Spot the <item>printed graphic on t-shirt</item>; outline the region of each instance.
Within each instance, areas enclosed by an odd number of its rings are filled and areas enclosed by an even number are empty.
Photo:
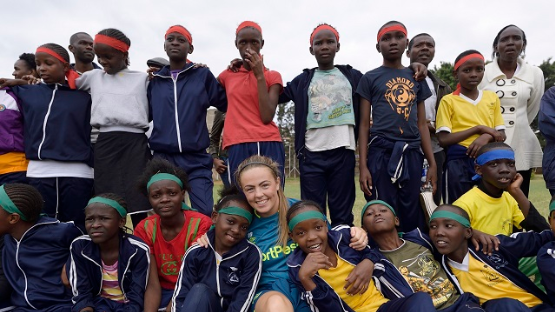
[[[328,119],[334,119],[342,115],[351,111],[352,107],[352,102],[351,95],[347,88],[347,84],[333,75],[327,75],[316,81],[313,81],[309,89],[310,100],[312,113],[312,120],[318,122],[322,120],[325,114],[327,114]]]
[[[387,89],[385,97],[393,110],[404,119],[408,121],[413,104],[416,98],[416,95],[413,89],[415,84],[407,78],[399,77],[394,78],[386,82]]]
[[[445,277],[439,274],[441,270],[440,265],[429,252],[430,251],[425,251],[413,257],[402,260],[403,265],[399,267],[400,272],[416,293],[420,291],[429,293],[436,307],[448,301],[455,292],[454,285]]]
[[[159,260],[161,264],[160,269],[160,273],[163,275],[173,275],[177,276],[179,274],[180,264],[179,262],[178,264],[178,259],[180,259],[184,256],[182,255],[164,254],[157,255]]]

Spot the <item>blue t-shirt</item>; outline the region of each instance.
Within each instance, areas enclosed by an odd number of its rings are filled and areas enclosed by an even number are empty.
[[[283,245],[277,243],[278,233],[278,220],[279,214],[277,213],[269,217],[263,218],[255,215],[249,229],[247,236],[250,242],[256,244],[262,253],[262,272],[258,287],[259,288],[270,285],[277,279],[288,279],[288,267],[286,262],[288,255],[298,246],[290,238],[287,242],[287,247],[283,248]]]
[[[420,134],[418,129],[417,114],[417,104],[432,95],[425,81],[419,82],[415,81],[413,72],[410,68],[396,69],[382,66],[366,73],[361,79],[357,89],[357,94],[370,102],[372,106],[372,110],[373,124],[371,130],[372,135],[376,135],[384,137],[390,140],[411,142],[420,140]]]

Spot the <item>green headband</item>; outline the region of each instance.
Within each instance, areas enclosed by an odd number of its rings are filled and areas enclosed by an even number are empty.
[[[113,208],[118,212],[121,217],[126,217],[127,213],[126,209],[122,206],[116,201],[111,199],[106,198],[96,196],[98,197],[94,197],[89,200],[87,206],[88,206],[94,203],[98,203],[103,204],[109,206]]]
[[[430,218],[430,222],[435,219],[440,218],[452,219],[453,220],[459,223],[465,227],[466,228],[470,228],[470,221],[466,218],[460,215],[450,211],[444,211],[446,210],[436,211],[438,210],[434,211]]]
[[[172,174],[166,173],[158,173],[152,176],[147,184],[147,191],[153,183],[163,180],[170,180],[176,182],[182,189],[183,187],[183,182],[176,176]]]
[[[1,187],[0,185],[0,204],[5,211],[11,214],[11,213],[15,213],[19,215],[22,220],[27,221],[28,221],[27,217],[22,213],[9,197],[5,191],[4,186],[3,184]]]
[[[242,217],[248,220],[249,225],[252,221],[252,213],[242,208],[234,206],[229,206],[223,208],[218,211],[219,214],[223,214],[234,215]]]
[[[554,201],[550,203],[549,209],[550,213],[554,211],[555,211],[555,201]]]
[[[380,204],[383,205],[391,210],[395,217],[396,216],[397,216],[395,211],[393,207],[384,201],[380,200],[372,200],[365,204],[365,205],[362,210],[361,215],[361,221],[362,219],[363,221],[365,212],[369,206],[376,204]]]
[[[298,225],[298,223],[311,219],[320,219],[326,222],[327,220],[326,216],[322,214],[322,213],[318,211],[311,210],[304,212],[300,213],[290,220],[288,224],[289,230],[292,232],[294,228]]]

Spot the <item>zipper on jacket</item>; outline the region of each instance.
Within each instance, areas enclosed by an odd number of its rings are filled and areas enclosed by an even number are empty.
[[[48,108],[47,112],[44,118],[42,130],[43,130],[43,136],[38,148],[37,154],[39,160],[42,160],[41,155],[42,146],[43,146],[46,136],[46,128],[48,119],[55,96],[58,89],[58,84],[55,84],[55,86]]]
[[[132,258],[137,254],[137,249],[135,249],[135,251],[129,258],[125,269],[122,275],[121,280],[118,279],[119,285],[123,295],[125,301],[128,301],[125,290],[124,291],[123,283],[125,276],[126,273],[129,269],[129,267],[131,263]],[[119,258],[118,261],[120,260]]]
[[[28,284],[27,278],[25,272],[21,267],[19,263],[19,251],[20,243],[24,241],[23,240],[26,234],[31,231],[34,227],[39,226],[45,224],[49,224],[58,223],[56,222],[49,222],[45,223],[38,223],[34,225],[30,228],[24,233],[23,234],[19,241],[16,240],[17,243],[16,252],[15,258],[17,267],[18,267],[23,274],[25,282],[25,284],[24,297],[28,305],[34,309],[37,310],[37,308],[32,305],[29,300],[27,296],[27,292]]]
[[[176,128],[176,132],[179,149],[179,152],[182,153],[182,146],[180,132],[180,128],[178,115],[177,98],[177,79],[179,74],[178,72],[174,79],[172,75],[172,77],[174,93],[174,111]]]
[[[95,264],[95,265],[99,267],[100,271],[101,279],[100,288],[97,293],[97,296],[101,294],[103,278],[103,270],[101,265],[94,260],[83,253],[83,251],[81,251],[81,255],[86,259],[90,261]]]

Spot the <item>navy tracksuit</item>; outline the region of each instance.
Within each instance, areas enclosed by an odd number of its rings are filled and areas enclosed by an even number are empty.
[[[210,106],[214,106],[219,110],[224,112],[228,109],[225,91],[220,85],[208,68],[194,68],[194,63],[189,63],[173,78],[169,66],[163,67],[160,71],[156,72],[148,87],[147,94],[153,126],[152,134],[149,140],[150,147],[154,152],[154,157],[161,157],[186,171],[189,180],[191,207],[204,214],[210,216],[213,206],[213,190],[212,172],[213,162],[211,157],[206,151],[209,146],[209,137],[206,125],[206,111]]]

